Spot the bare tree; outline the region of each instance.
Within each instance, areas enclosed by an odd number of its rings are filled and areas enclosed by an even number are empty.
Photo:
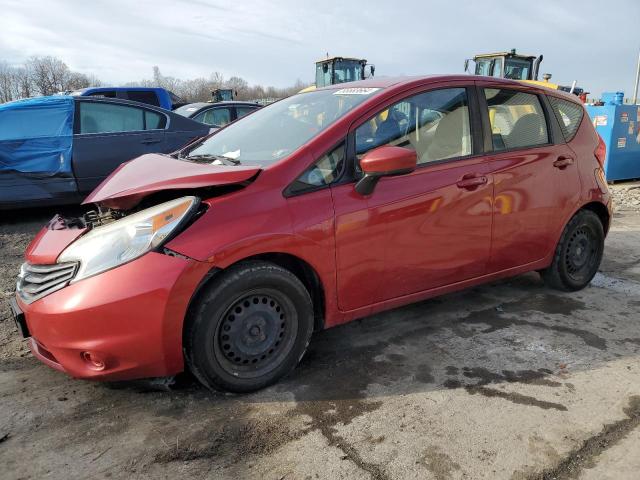
[[[71,72],[67,65],[59,59],[49,56],[45,57],[33,57],[29,59],[26,65],[35,88],[41,95],[51,95],[66,90],[70,80]]]
[[[90,86],[97,86],[87,75],[77,72],[70,72],[69,76],[64,87],[64,91],[71,91],[86,88]]]
[[[0,103],[38,95],[47,95],[94,86],[100,86],[102,82],[95,76],[73,71],[60,59],[49,56],[43,57],[30,57],[23,66],[15,67],[0,61]],[[163,75],[159,67],[154,65],[152,72],[152,78],[128,83],[124,86],[133,86],[160,87],[168,89],[189,102],[211,100],[211,92],[218,88],[229,88],[237,92],[237,98],[241,100],[255,100],[267,98],[280,98],[297,92],[306,86],[299,80],[291,87],[281,89],[258,85],[250,86],[246,80],[238,76],[233,76],[226,80],[221,72],[214,72],[207,78],[202,77],[185,80]]]
[[[233,90],[238,99],[246,99],[248,91],[249,86],[247,81],[237,76],[234,76],[229,78],[225,83],[226,88],[229,88]]]
[[[36,89],[33,84],[31,75],[27,66],[25,66],[20,68],[16,69],[16,78],[17,86],[19,93],[18,98],[28,98],[33,96],[37,94]]]
[[[10,66],[5,61],[0,64],[0,102],[8,102],[19,98],[20,89],[19,86],[19,82],[16,73],[16,69]]]
[[[225,83],[223,74],[219,72],[216,71],[211,74],[209,80],[213,87],[216,88],[221,88],[224,84]]]

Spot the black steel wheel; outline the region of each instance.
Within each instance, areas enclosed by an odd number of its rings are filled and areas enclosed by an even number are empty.
[[[564,230],[555,252],[554,258],[550,267],[541,272],[544,282],[554,288],[567,291],[573,291],[581,289],[588,285],[597,272],[601,261],[604,248],[604,229],[599,217],[594,212],[587,210],[581,210],[569,221]]]
[[[313,311],[311,299],[303,284],[291,272],[276,265],[265,262],[247,262],[233,267],[219,277],[199,296],[185,327],[184,340],[186,361],[193,374],[208,388],[236,392],[249,392],[273,383],[293,369],[306,350],[313,328]]]
[[[258,289],[243,296],[233,303],[223,315],[215,338],[214,349],[222,366],[231,374],[242,377],[249,378],[263,375],[277,366],[289,350],[296,337],[297,329],[295,308],[288,298],[284,298],[279,292],[269,289]]]
[[[568,241],[566,249],[564,253],[565,266],[568,276],[576,281],[580,281],[593,270],[593,268],[597,261],[597,257],[598,245],[595,232],[589,226],[583,225],[573,231]]]

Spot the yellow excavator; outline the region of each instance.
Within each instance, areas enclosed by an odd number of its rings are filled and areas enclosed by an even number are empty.
[[[375,70],[375,66],[367,63],[367,59],[334,56],[330,58],[327,54],[327,58],[319,60],[315,63],[316,67],[315,84],[303,89],[299,93],[307,92],[330,85],[361,80],[374,76]]]
[[[507,52],[503,52],[479,54],[470,59],[465,60],[465,71],[469,71],[469,62],[472,61],[476,64],[474,73],[478,75],[496,77],[517,80],[541,86],[552,89],[560,90],[575,94],[582,97],[587,95],[582,88],[577,88],[575,80],[571,86],[566,86],[557,84],[550,82],[551,74],[543,74],[543,80],[538,80],[538,74],[540,65],[543,59],[543,55],[536,56],[532,55],[525,55],[517,53],[515,48]]]

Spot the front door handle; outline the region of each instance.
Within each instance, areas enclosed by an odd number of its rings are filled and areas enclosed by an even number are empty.
[[[456,185],[460,188],[470,190],[472,190],[482,185],[485,185],[488,181],[486,176],[482,176],[473,174],[475,175],[465,175],[462,179],[458,181]]]
[[[575,160],[571,157],[560,156],[553,164],[555,168],[564,169],[568,166],[573,164]]]
[[[154,138],[147,138],[143,140],[142,139],[141,143],[146,145],[158,143],[162,141],[162,139]]]

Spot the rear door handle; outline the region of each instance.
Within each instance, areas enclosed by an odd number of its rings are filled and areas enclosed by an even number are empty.
[[[144,139],[140,142],[143,144],[153,144],[158,143],[162,141],[162,139],[154,138],[146,138],[148,139]]]
[[[555,168],[563,169],[570,165],[574,164],[574,159],[571,157],[560,156],[553,164]]]
[[[485,185],[488,181],[486,176],[472,175],[465,175],[462,179],[458,181],[456,185],[460,188],[470,190],[474,189],[482,185]]]

